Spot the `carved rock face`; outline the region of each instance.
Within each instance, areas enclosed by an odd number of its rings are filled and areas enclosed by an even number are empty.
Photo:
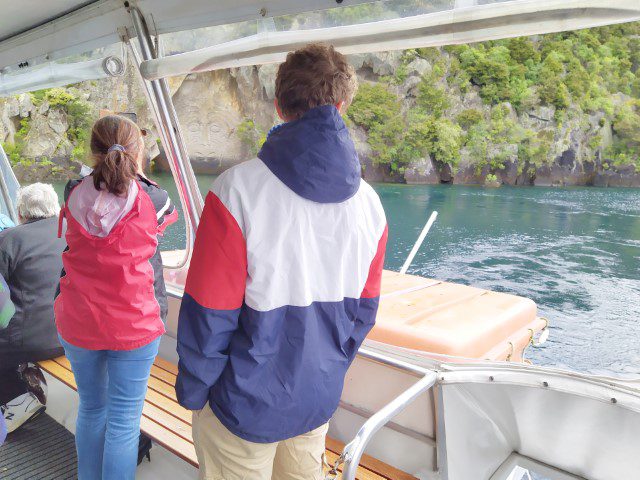
[[[243,119],[240,110],[240,106],[235,82],[228,71],[218,71],[195,75],[188,75],[173,96],[174,104],[179,117],[183,133],[190,156],[195,160],[200,159],[207,159],[227,163],[235,163],[243,159],[244,147],[236,134],[236,128]]]

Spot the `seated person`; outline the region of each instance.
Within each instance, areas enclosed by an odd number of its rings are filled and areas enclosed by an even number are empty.
[[[6,328],[9,322],[15,313],[15,307],[11,301],[9,288],[4,279],[0,276],[0,330]],[[5,421],[3,415],[0,415],[0,447],[3,443],[7,434]]]
[[[44,378],[35,365],[28,364],[64,354],[58,339],[53,310],[53,302],[62,267],[61,254],[66,245],[64,239],[58,239],[58,215],[60,208],[58,197],[51,185],[37,183],[20,189],[16,204],[20,225],[0,232],[0,274],[7,282],[16,311],[5,330],[0,331],[0,402],[9,432],[13,431],[28,419],[44,408]]]

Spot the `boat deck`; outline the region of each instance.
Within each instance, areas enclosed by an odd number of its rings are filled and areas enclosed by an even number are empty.
[[[76,478],[77,462],[74,435],[46,414],[43,413],[8,436],[5,444],[0,447],[0,477],[4,480],[72,480]]]
[[[174,387],[177,371],[177,366],[158,357],[152,367],[149,385],[141,421],[141,430],[157,443],[197,468],[198,464],[191,433],[191,425],[192,417],[191,412],[185,409],[177,403]],[[414,477],[380,461],[365,455],[362,460],[357,476],[357,480],[416,480]],[[69,361],[64,356],[55,359],[39,362],[43,370],[61,381],[71,388],[76,389],[76,385]],[[345,445],[328,438],[326,445],[326,460],[329,464],[333,464]]]

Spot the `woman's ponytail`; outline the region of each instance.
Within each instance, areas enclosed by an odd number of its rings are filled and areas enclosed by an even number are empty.
[[[94,187],[99,190],[104,189],[113,194],[122,195],[126,193],[132,180],[136,178],[139,169],[137,157],[139,153],[141,137],[138,127],[127,118],[115,115],[111,115],[102,118],[94,124],[91,137],[91,150],[95,160],[93,175]]]
[[[127,192],[131,180],[135,178],[138,169],[136,160],[131,154],[125,151],[116,150],[108,151],[101,162],[96,164],[93,173],[93,178],[95,189],[105,189],[114,194],[118,195],[122,195]]]

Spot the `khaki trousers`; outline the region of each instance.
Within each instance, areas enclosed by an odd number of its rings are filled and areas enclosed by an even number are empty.
[[[207,404],[202,410],[193,412],[193,437],[200,468],[199,479],[204,480],[323,480],[323,457],[325,449],[325,438],[328,428],[328,423],[305,434],[279,442],[263,444],[244,440],[231,433],[217,418]]]

